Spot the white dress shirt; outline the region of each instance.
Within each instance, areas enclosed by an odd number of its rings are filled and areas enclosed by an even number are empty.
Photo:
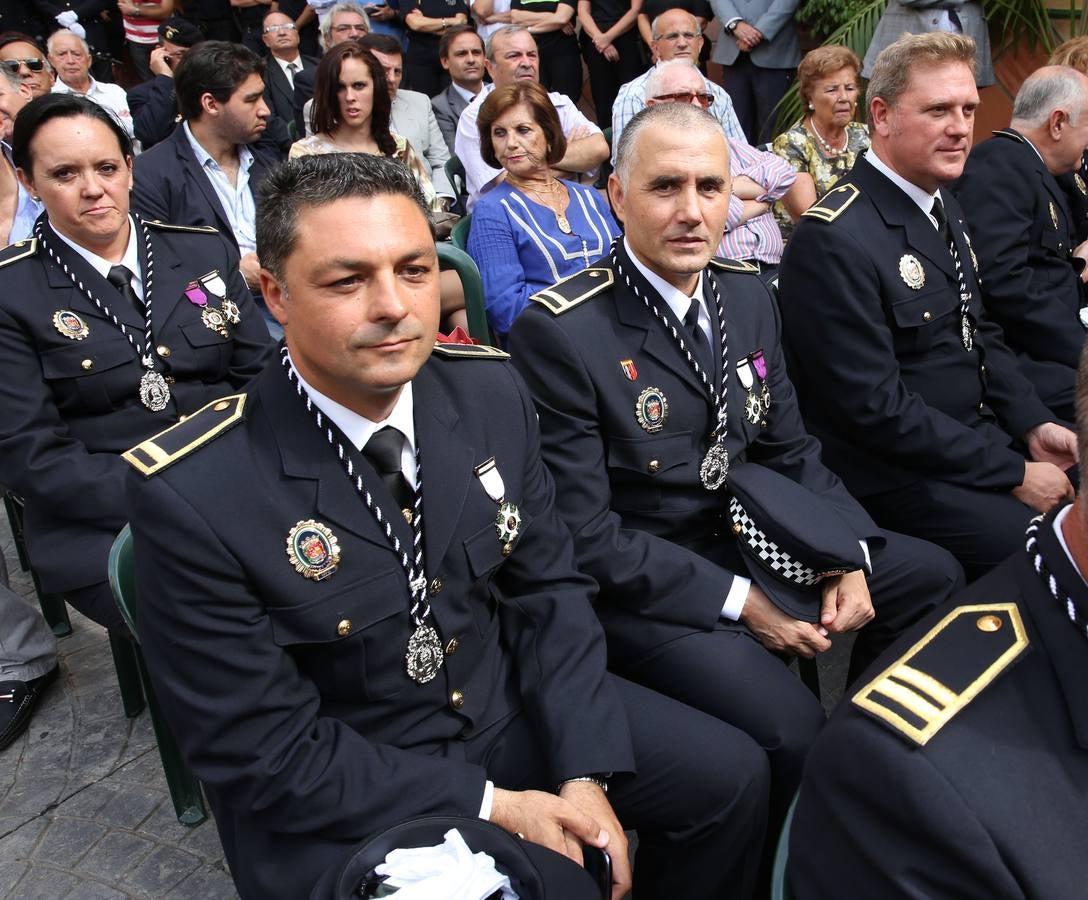
[[[278,64],[292,89],[294,86],[294,75],[302,71],[303,65],[301,55],[297,54],[295,58],[290,60],[285,60],[270,54],[270,58]],[[288,67],[292,65],[297,67],[293,73]]]
[[[112,262],[75,243],[55,230],[50,223],[50,231],[81,257],[96,271],[105,279],[111,269],[114,265],[123,265],[133,274],[130,282],[138,297],[143,301],[144,297],[141,271],[136,241],[137,228],[133,220],[129,216],[129,237],[123,257],[119,263]]]

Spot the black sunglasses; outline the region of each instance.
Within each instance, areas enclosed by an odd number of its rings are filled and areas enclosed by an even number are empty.
[[[41,72],[44,67],[44,60],[40,58],[26,58],[22,59],[10,59],[0,61],[0,66],[7,72],[13,75],[18,74],[21,65],[25,65],[30,72]]]

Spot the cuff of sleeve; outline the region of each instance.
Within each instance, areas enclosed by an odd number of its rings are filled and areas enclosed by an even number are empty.
[[[729,620],[738,621],[743,611],[747,595],[751,585],[751,580],[743,576],[735,575],[721,611],[721,617]]]
[[[492,781],[488,780],[485,784],[484,792],[480,807],[479,818],[489,822],[492,809],[494,793],[494,785]]]
[[[732,18],[725,22],[723,27],[727,28],[732,25],[739,22],[743,21],[743,17],[737,16]]]
[[[865,540],[858,540],[863,552],[865,558],[866,572],[871,575],[873,571],[870,553],[867,541]]]

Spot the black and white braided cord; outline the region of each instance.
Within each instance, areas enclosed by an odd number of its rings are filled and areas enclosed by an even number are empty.
[[[728,411],[728,348],[723,305],[718,289],[713,277],[708,278],[714,296],[720,336],[722,381],[720,394],[715,388],[712,378],[704,372],[681,333],[658,308],[657,303],[643,294],[620,263],[617,250],[619,239],[611,247],[611,261],[614,268],[634,295],[643,302],[647,309],[664,327],[674,340],[703,386],[716,410],[717,420],[715,438],[718,443],[723,443],[727,433]]]
[[[1039,549],[1037,536],[1040,525],[1044,522],[1045,517],[1041,515],[1032,519],[1025,534],[1026,541],[1025,548],[1033,569],[1043,582],[1056,602],[1063,607],[1070,622],[1083,637],[1088,638],[1088,623],[1069,594],[1061,586],[1045,562]]]
[[[35,236],[49,257],[70,279],[76,288],[87,297],[106,318],[113,323],[129,341],[143,364],[149,370],[154,370],[152,325],[153,255],[149,231],[143,221],[137,216],[132,215],[143,237],[146,254],[146,266],[142,273],[143,295],[144,341],[142,347],[133,336],[131,332],[90,289],[86,286],[57,254],[46,236],[42,220],[37,221],[35,228]]]
[[[413,533],[412,557],[393,531],[389,518],[375,501],[334,429],[301,383],[291,361],[286,344],[281,349],[281,361],[291,382],[320,430],[336,453],[352,485],[378,523],[399,561],[406,575],[412,599],[410,612],[413,622],[417,627],[423,624],[430,615],[423,556],[423,530],[421,454],[418,444],[415,451],[416,485],[414,494],[412,527]]]
[[[960,308],[961,330],[962,343],[967,351],[973,350],[974,345],[973,336],[975,329],[973,318],[970,313],[969,305],[971,296],[966,287],[966,280],[960,256],[955,245],[954,240],[950,240],[949,245],[955,268],[960,292],[961,304]]]

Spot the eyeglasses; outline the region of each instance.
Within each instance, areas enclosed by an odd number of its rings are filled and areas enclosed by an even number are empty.
[[[671,32],[657,37],[656,40],[672,43],[676,42],[682,39],[689,41],[693,41],[702,36],[702,31],[697,31],[693,32],[687,31],[680,31],[676,32]]]
[[[685,104],[691,104],[696,101],[701,107],[705,109],[711,106],[714,100],[713,94],[706,92],[702,92],[682,91],[655,96],[653,99],[658,102],[677,102]]]
[[[368,33],[368,29],[366,25],[361,23],[346,23],[333,26],[332,31],[338,33],[345,33],[349,31],[356,31],[364,34]]]
[[[296,29],[296,25],[293,23],[281,23],[264,27],[263,32],[266,33],[273,33],[283,31],[292,31]]]
[[[44,60],[40,58],[24,58],[22,59],[10,59],[0,61],[0,66],[7,72],[12,75],[18,74],[21,65],[25,65],[29,71],[37,73],[42,71],[44,67]]]

